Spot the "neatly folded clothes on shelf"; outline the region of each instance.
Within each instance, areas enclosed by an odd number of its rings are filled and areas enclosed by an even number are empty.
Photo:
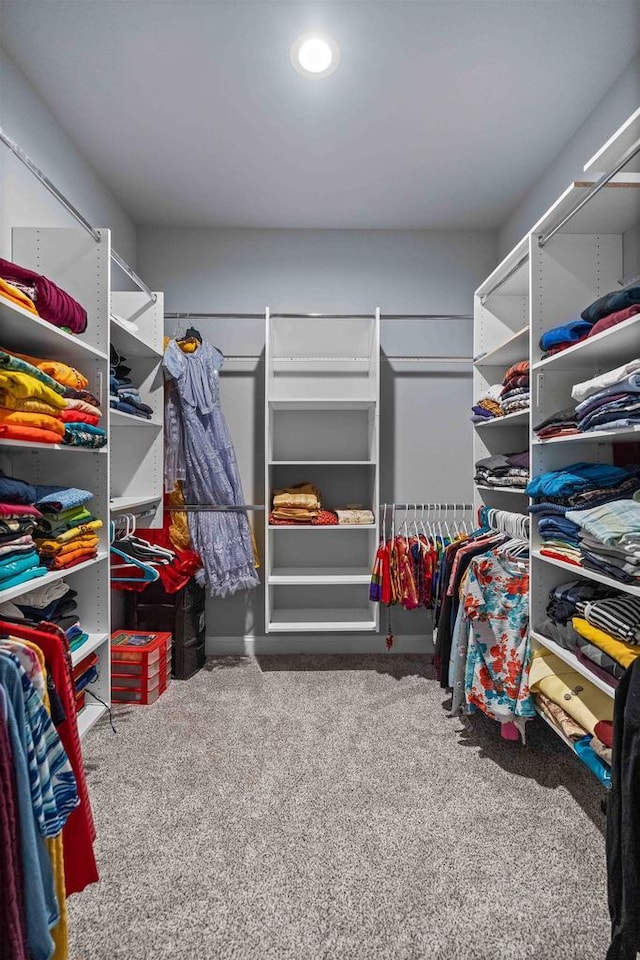
[[[69,396],[69,392],[86,394],[87,381],[83,374],[67,364],[16,353],[0,349],[0,437],[11,440],[102,447],[107,443],[106,432],[97,426],[101,413],[100,409],[84,400]],[[85,438],[84,433],[90,433],[90,441]]]
[[[580,316],[550,329],[542,334],[539,343],[544,358],[551,356],[629,319],[640,312],[640,286],[635,286],[622,291],[615,291],[600,298],[582,310]]]
[[[529,480],[529,452],[525,451],[521,453],[495,455],[478,460],[475,465],[475,483],[498,488],[504,487],[525,489]]]
[[[547,440],[564,436],[571,436],[579,433],[577,425],[576,416],[574,407],[568,407],[553,413],[534,425],[533,429],[539,440]]]
[[[594,735],[596,726],[600,721],[613,721],[613,699],[604,691],[585,681],[584,677],[558,657],[545,649],[540,648],[532,655],[529,679],[531,692],[535,695],[539,691],[563,709],[587,734]]]
[[[575,385],[572,390],[572,396],[578,403],[576,410],[577,425],[580,431],[614,430],[640,425],[640,359],[635,359],[612,370]]]
[[[484,392],[472,409],[472,421],[478,423],[524,410],[529,409],[530,401],[529,374],[529,361],[523,360],[510,366],[505,373],[501,384],[492,385]]]
[[[321,509],[320,491],[312,484],[306,483],[274,491],[273,504],[271,516],[275,521],[285,521],[295,523],[311,523],[318,515]]]
[[[87,312],[73,297],[46,277],[9,261],[0,258],[0,277],[4,282],[4,289],[0,289],[0,293],[7,295],[17,303],[54,325],[71,333],[79,334],[85,332],[87,325]],[[26,296],[29,303],[22,302]]]
[[[347,509],[336,509],[335,513],[339,524],[344,525],[361,525],[363,524],[370,525],[376,521],[372,510],[357,508],[349,508]]]
[[[120,355],[112,343],[110,350],[111,369],[110,374],[110,404],[111,408],[127,414],[145,419],[151,419],[154,409],[143,401],[137,388],[129,376],[130,368],[125,365],[126,358]]]

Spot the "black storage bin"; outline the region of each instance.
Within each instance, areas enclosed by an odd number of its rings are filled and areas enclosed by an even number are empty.
[[[205,659],[204,644],[206,632],[205,615],[205,590],[192,581],[175,594],[167,594],[159,580],[149,585],[143,593],[128,594],[126,608],[128,627],[143,631],[170,631],[173,637],[172,660],[172,675],[177,679],[188,679],[202,667]]]

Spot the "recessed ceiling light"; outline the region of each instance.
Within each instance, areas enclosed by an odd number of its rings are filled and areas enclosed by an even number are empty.
[[[302,75],[315,78],[325,77],[334,72],[340,62],[340,53],[338,45],[330,36],[318,33],[308,33],[299,37],[291,47],[290,56],[294,68]]]

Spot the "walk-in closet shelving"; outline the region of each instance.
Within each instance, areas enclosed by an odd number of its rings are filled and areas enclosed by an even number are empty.
[[[640,153],[593,195],[594,185],[640,143],[640,114],[638,110],[585,166],[586,178],[571,185],[476,291],[474,310],[474,399],[503,374],[506,366],[523,358],[530,361],[531,412],[476,425],[474,432],[474,459],[529,447],[532,476],[579,461],[614,462],[614,445],[639,442],[640,428],[597,431],[540,441],[528,426],[572,404],[571,391],[575,384],[640,356],[640,316],[636,316],[544,360],[539,344],[543,332],[577,317],[586,306],[604,294],[622,288],[640,275],[640,265],[634,261],[640,224]],[[540,645],[551,651],[592,684],[612,697],[615,689],[588,670],[572,653],[541,633],[551,588],[573,578],[596,581],[622,592],[640,596],[640,586],[625,584],[598,573],[540,553],[541,543],[535,520],[531,523],[530,618],[532,649]],[[527,512],[528,499],[520,490],[495,490],[484,484],[476,484],[476,501],[518,512]],[[573,746],[553,725],[549,724],[572,750]]]
[[[163,294],[157,292],[153,301],[144,292],[112,291],[110,307],[110,341],[131,370],[130,377],[134,386],[138,388],[142,400],[154,410],[151,419],[145,419],[120,410],[110,409],[111,470],[111,517],[124,513],[143,514],[140,519],[140,526],[154,527],[162,525],[163,457],[163,411],[164,401],[162,367],[164,324]]]
[[[530,236],[531,418],[535,424],[556,411],[572,405],[572,386],[640,356],[640,318],[634,317],[544,360],[539,345],[542,333],[577,316],[590,303],[610,291],[622,289],[631,273],[638,273],[638,264],[630,264],[628,252],[635,249],[634,239],[640,224],[640,188],[637,159],[587,200],[601,174],[614,169],[631,145],[640,141],[640,110],[587,165],[588,179],[572,184],[533,228]],[[543,646],[567,663],[588,682],[613,697],[615,689],[588,670],[575,656],[541,632],[550,591],[559,583],[578,578],[604,584],[620,592],[640,596],[640,586],[626,584],[599,573],[540,553],[541,542],[535,518],[531,525],[530,619],[532,647]],[[640,436],[637,426],[622,430],[605,430],[541,441],[531,436],[531,471],[535,475],[580,461],[613,463],[617,445],[635,443]],[[581,201],[582,207],[569,216]]]
[[[377,543],[379,409],[379,312],[369,317],[283,317],[267,315],[265,444],[266,456],[265,491],[270,504],[274,490],[309,481],[321,491],[323,508],[358,506],[375,511],[376,523],[356,526],[269,526],[267,511],[265,539],[266,597],[265,620],[267,632],[347,632],[376,630],[378,619],[377,605],[368,602],[369,563]]]
[[[476,291],[474,298],[474,344],[473,397],[475,403],[491,386],[501,383],[508,367],[529,357],[529,292],[528,239],[524,238],[511,252]],[[474,425],[474,462],[493,455],[522,452],[529,447],[529,411],[525,410]],[[526,511],[527,499],[521,489],[505,487],[499,488],[476,483],[476,505],[483,502],[492,507],[518,512]]]
[[[0,300],[0,318],[2,329],[2,345],[20,352],[66,362],[77,368],[88,378],[90,390],[99,398],[106,415],[109,368],[108,358],[109,336],[110,235],[108,230],[99,230],[100,243],[82,229],[35,228],[17,228],[12,231],[12,259],[19,264],[44,274],[77,299],[87,309],[88,325],[85,334],[74,336],[4,300]],[[109,446],[98,450],[54,444],[33,444],[16,441],[0,441],[0,467],[8,474],[37,483],[53,483],[86,489],[94,493],[89,508],[103,523],[97,557],[65,570],[51,571],[41,578],[0,592],[0,601],[14,599],[32,588],[64,578],[76,590],[80,621],[89,638],[75,655],[75,663],[94,650],[98,657],[98,679],[88,686],[87,703],[77,718],[81,736],[103,715],[110,701],[110,594],[108,548],[109,524]]]

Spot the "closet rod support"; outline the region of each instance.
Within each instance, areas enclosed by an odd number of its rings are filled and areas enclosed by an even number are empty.
[[[77,209],[71,202],[49,179],[22,149],[7,133],[4,128],[0,127],[0,139],[54,197],[78,222],[92,237],[97,243],[101,243],[101,235]]]
[[[640,140],[629,148],[623,155],[621,159],[609,172],[605,173],[571,209],[565,214],[557,224],[538,238],[538,245],[542,248],[595,196],[612,180],[614,176],[622,170],[630,160],[634,158],[640,151]]]
[[[486,293],[480,296],[480,302],[483,307],[488,299],[498,290],[528,262],[529,254],[525,253],[517,262],[506,274],[494,283]]]
[[[8,134],[0,125],[0,139],[62,206],[98,244],[102,242],[101,234],[79,211],[74,205],[44,173],[27,154]],[[112,248],[110,253],[111,258],[136,285],[143,292],[148,296],[153,303],[157,302],[157,297],[117,252]]]

